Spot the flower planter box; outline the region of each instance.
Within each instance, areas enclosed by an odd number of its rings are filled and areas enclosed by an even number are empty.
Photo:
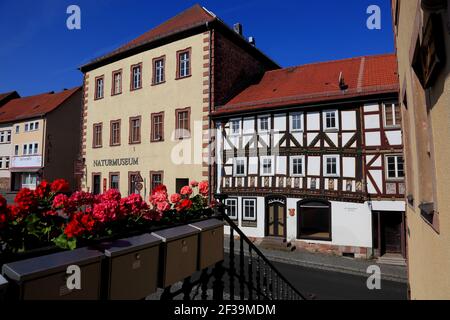
[[[199,230],[189,225],[184,225],[151,233],[162,240],[163,244],[161,245],[160,258],[159,288],[165,288],[192,275],[197,270],[198,246],[198,238]]]
[[[2,268],[3,275],[9,280],[8,299],[33,300],[95,300],[100,298],[101,280],[101,262],[104,256],[101,252],[87,248],[82,248],[71,251],[66,251],[10,263],[4,264]],[[67,286],[67,268],[72,265],[77,265],[80,269],[80,275],[81,289],[70,290]]]
[[[141,235],[101,244],[107,259],[105,262],[106,266],[106,274],[104,275],[106,291],[106,298],[109,300],[134,300],[143,299],[156,291],[157,285],[159,261],[159,245],[162,241],[158,238],[149,234]]]
[[[200,231],[199,238],[198,270],[202,270],[211,266],[219,262],[224,260],[224,222],[216,219],[211,219],[189,224],[193,227]]]
[[[2,276],[0,274],[0,302],[3,301],[4,301],[8,284],[7,280]]]

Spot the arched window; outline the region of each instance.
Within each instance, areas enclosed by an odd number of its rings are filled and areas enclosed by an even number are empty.
[[[328,201],[318,200],[304,200],[298,202],[297,208],[298,216],[298,226],[297,231],[298,235],[298,239],[320,240],[331,241],[332,237],[331,228],[331,205]]]

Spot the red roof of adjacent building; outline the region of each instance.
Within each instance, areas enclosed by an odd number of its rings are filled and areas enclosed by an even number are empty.
[[[11,122],[24,119],[42,116],[50,112],[58,107],[77,91],[81,89],[81,87],[75,87],[75,88],[56,93],[46,93],[38,95],[13,99],[0,108],[0,123]]]
[[[386,93],[397,92],[399,87],[397,71],[397,63],[395,54],[385,54],[387,55],[368,56],[328,62],[310,64],[271,71],[266,72],[259,82],[247,88],[230,100],[226,105],[220,107],[212,114],[219,115],[244,111],[253,111],[261,109],[295,105],[302,105],[335,100],[342,100],[362,96]],[[340,90],[339,81],[341,74],[348,88],[345,90]]]

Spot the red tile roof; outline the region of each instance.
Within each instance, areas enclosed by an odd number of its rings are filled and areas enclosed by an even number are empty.
[[[342,100],[355,97],[386,93],[397,92],[399,87],[398,81],[396,56],[392,54],[368,56],[335,61],[311,64],[266,72],[262,79],[258,83],[248,87],[232,99],[225,105],[220,107],[212,114],[217,115],[285,106],[309,104],[334,100]],[[348,87],[344,92],[339,88],[339,77],[341,72]]]
[[[110,53],[96,59],[81,68],[83,68],[89,65],[113,56],[139,46],[171,35],[180,32],[185,31],[212,21],[216,20],[216,16],[206,10],[198,4],[195,5],[159,25]]]
[[[75,88],[56,93],[48,93],[32,96],[13,99],[0,108],[0,123],[12,122],[25,119],[42,116],[50,112],[58,107],[71,96],[76,92],[82,88],[80,87],[75,87]]]
[[[157,26],[131,41],[115,50],[109,53],[95,59],[84,65],[79,69],[84,72],[93,69],[97,66],[103,65],[111,61],[118,60],[120,57],[134,54],[146,45],[153,43],[159,40],[165,39],[178,34],[192,30],[196,28],[205,27],[207,23],[211,25],[217,25],[232,30],[214,14],[198,4],[196,4]],[[244,45],[247,49],[256,52],[265,58],[269,64],[277,67],[279,66],[258,49],[250,44],[245,40],[246,45]]]

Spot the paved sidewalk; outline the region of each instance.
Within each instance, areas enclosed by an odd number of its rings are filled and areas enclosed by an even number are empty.
[[[280,251],[276,250],[264,249],[255,244],[260,250],[269,260],[289,264],[310,268],[363,276],[367,277],[368,275],[366,271],[370,265],[377,265],[380,267],[382,275],[382,279],[392,281],[406,283],[407,281],[407,271],[405,266],[398,266],[379,264],[374,260],[366,260],[356,259],[339,256],[327,255],[319,253],[313,253],[300,249],[298,249],[293,252]],[[226,234],[225,239],[225,251],[229,253],[229,238]],[[238,252],[239,248],[239,240],[235,240],[235,252]],[[246,249],[249,247],[244,244],[244,248]]]

